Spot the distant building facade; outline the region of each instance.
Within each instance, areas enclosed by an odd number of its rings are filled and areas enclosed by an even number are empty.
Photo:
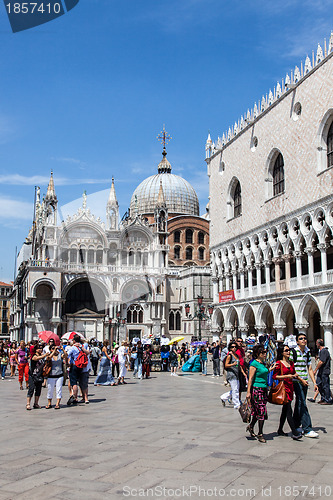
[[[237,331],[241,335],[272,333],[279,339],[297,331],[307,333],[312,348],[317,338],[322,337],[333,354],[333,245],[333,191],[333,33],[327,47],[319,47],[311,62],[308,56],[304,63],[258,103],[214,144],[209,136],[206,145],[206,159],[210,184],[210,241],[214,304],[213,327],[230,337]]]
[[[0,282],[0,339],[9,339],[10,335],[10,296],[12,292],[13,288],[13,284],[11,283]]]
[[[185,302],[189,304],[194,314],[197,294],[205,293],[205,303],[211,302],[209,254],[209,222],[206,217],[200,217],[198,198],[193,188],[185,179],[173,174],[164,149],[163,158],[158,167],[158,173],[143,181],[133,193],[128,213],[119,223],[119,208],[113,179],[106,207],[105,222],[93,215],[87,205],[87,195],[83,195],[82,206],[77,212],[62,222],[58,221],[58,203],[52,174],[45,199],[41,201],[38,189],[35,214],[35,222],[20,253],[17,277],[15,281],[12,308],[14,323],[11,330],[12,338],[31,340],[42,330],[52,330],[60,335],[68,331],[78,331],[89,337],[114,340],[131,339],[135,337],[154,337],[179,335],[185,331],[188,338],[196,333],[197,325],[185,311]],[[184,252],[179,259],[174,259],[174,234],[177,230],[181,234],[192,234],[191,242],[184,244]],[[209,334],[209,322],[204,333]]]

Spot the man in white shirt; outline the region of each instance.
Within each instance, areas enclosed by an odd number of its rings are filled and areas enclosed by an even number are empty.
[[[127,384],[124,379],[127,371],[126,366],[126,361],[128,354],[128,346],[127,342],[122,342],[122,343],[117,352],[119,364],[120,371],[119,376],[119,383]]]

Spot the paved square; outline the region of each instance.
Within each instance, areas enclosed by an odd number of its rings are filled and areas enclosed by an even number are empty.
[[[151,379],[140,381],[129,378],[127,386],[109,387],[94,387],[91,380],[89,387],[91,404],[67,408],[68,391],[65,387],[61,411],[45,410],[47,389],[43,389],[40,402],[43,408],[29,412],[25,410],[26,391],[19,391],[17,378],[1,381],[0,499],[63,499],[190,498],[272,498],[329,498],[333,496],[333,465],[332,408],[309,403],[314,429],[320,433],[320,439],[303,439],[301,443],[276,434],[280,408],[268,404],[269,419],[265,424],[266,445],[250,439],[237,411],[222,407],[219,396],[226,390],[219,379],[194,374],[172,377],[167,373],[153,373]]]

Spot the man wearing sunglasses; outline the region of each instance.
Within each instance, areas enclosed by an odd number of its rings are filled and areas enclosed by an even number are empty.
[[[310,376],[316,391],[317,387],[311,363],[311,358],[309,349],[307,346],[307,338],[305,334],[300,333],[296,335],[297,345],[291,354],[291,359],[294,363],[296,373],[299,377],[299,379],[294,379],[293,384],[296,398],[293,419],[298,431],[304,433],[304,437],[313,438],[318,438],[319,436],[312,428],[311,418],[306,404],[306,400],[308,388],[308,377]]]

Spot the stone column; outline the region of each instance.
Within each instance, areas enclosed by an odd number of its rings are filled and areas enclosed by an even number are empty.
[[[314,275],[313,277],[314,271],[314,262],[313,255],[315,250],[313,247],[309,247],[305,249],[305,250],[308,256],[308,266],[309,284],[310,286],[314,284]]]
[[[27,325],[26,332],[27,330],[27,337],[26,342],[31,342],[32,340],[32,327],[31,325]]]
[[[245,294],[245,284],[244,273],[245,271],[242,267],[239,271],[240,273],[240,298],[244,298]]]
[[[322,322],[319,324],[323,327],[324,333],[324,339],[325,345],[328,349],[330,353],[331,357],[333,357],[333,332],[332,334],[333,327],[333,323],[331,322]]]
[[[223,291],[223,276],[219,276],[218,281],[218,292]]]
[[[290,285],[291,269],[290,267],[291,255],[287,254],[283,256],[283,257],[285,264],[285,274],[286,286],[286,290],[290,290]]]
[[[238,327],[238,331],[241,336],[244,342],[248,335],[248,326],[244,326],[242,327]]]
[[[257,331],[258,337],[265,335],[266,326],[256,325],[255,324],[255,328]]]
[[[295,326],[298,330],[299,334],[303,334],[307,336],[307,332],[309,325],[308,323],[303,323],[305,324],[295,324]]]
[[[265,271],[266,287],[266,294],[269,294],[270,292],[270,261],[265,261],[264,263],[265,267]]]
[[[328,245],[326,244],[321,244],[317,246],[321,253],[321,260],[322,276],[321,280],[323,284],[326,284],[327,282],[327,251]]]
[[[223,333],[226,335],[226,339],[227,347],[232,338],[232,329],[228,329],[226,328]]]
[[[237,292],[237,271],[235,270],[233,270],[232,273],[233,288],[235,295]]]
[[[261,282],[261,263],[256,263],[255,265],[256,269],[257,287],[257,295],[261,295],[262,291],[261,290],[262,283]]]
[[[280,292],[280,265],[281,259],[277,257],[273,259],[273,262],[275,266],[275,290],[276,292]]]
[[[253,293],[253,287],[252,272],[253,268],[252,265],[249,265],[248,268],[248,288],[249,296],[252,297]]]
[[[230,281],[231,281],[230,277],[231,279],[231,274],[227,273],[226,276],[226,290],[230,290],[231,288]]]
[[[57,313],[56,315],[56,307],[57,303],[56,299],[52,299],[52,316],[53,318],[56,317]]]
[[[213,286],[213,302],[215,303],[219,303],[219,297],[218,293],[219,291],[218,286],[219,288],[219,282],[218,278],[212,278]]]
[[[284,326],[282,325],[273,325],[274,330],[275,328],[276,334],[276,340],[283,341],[285,337],[284,336]]]
[[[294,255],[296,259],[296,268],[297,284],[297,288],[301,288],[302,286],[302,275],[301,258],[302,254],[300,251],[296,251],[295,250]]]

